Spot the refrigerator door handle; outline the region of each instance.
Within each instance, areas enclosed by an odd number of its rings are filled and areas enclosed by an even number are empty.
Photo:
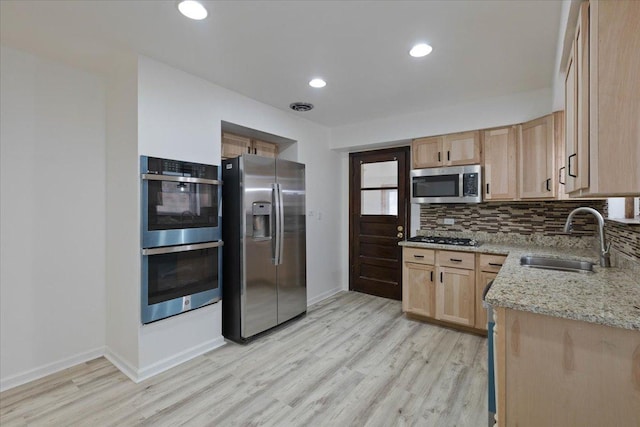
[[[283,251],[284,247],[283,243],[284,233],[284,209],[283,194],[281,185],[277,183],[277,190],[279,202],[278,201],[279,217],[279,222],[277,232],[279,243],[278,247],[279,251],[278,256],[278,265],[282,264],[283,260]]]
[[[281,210],[279,192],[279,184],[273,182],[272,187],[272,191],[274,216],[274,239],[272,239],[272,261],[275,266],[280,264],[279,254],[280,256],[280,247],[281,243],[280,238],[280,222]]]

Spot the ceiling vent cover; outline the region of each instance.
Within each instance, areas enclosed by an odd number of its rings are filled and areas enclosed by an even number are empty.
[[[294,102],[289,105],[290,108],[296,111],[300,112],[304,112],[309,111],[314,108],[313,104],[304,102]]]

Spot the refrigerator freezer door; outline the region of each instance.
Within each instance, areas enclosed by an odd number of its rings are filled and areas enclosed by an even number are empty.
[[[297,163],[278,159],[276,164],[277,182],[280,186],[283,218],[281,230],[280,241],[282,246],[280,264],[277,271],[278,281],[278,303],[277,318],[279,324],[307,311],[306,282],[306,235],[305,180],[305,165]]]
[[[243,156],[241,161],[242,177],[241,189],[243,200],[243,228],[244,232],[242,236],[244,249],[243,254],[243,277],[241,302],[242,322],[242,337],[247,338],[278,325],[277,309],[278,301],[276,267],[273,263],[272,239],[267,238],[264,230],[265,224],[255,218],[258,214],[273,218],[262,210],[268,206],[273,206],[273,193],[272,186],[275,176],[275,160],[256,156]]]

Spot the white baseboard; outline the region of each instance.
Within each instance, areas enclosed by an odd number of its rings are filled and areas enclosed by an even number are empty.
[[[29,382],[42,378],[46,376],[71,367],[97,358],[103,356],[105,350],[103,346],[99,348],[87,351],[64,359],[41,366],[0,380],[0,392],[4,391]]]
[[[137,369],[129,362],[118,354],[112,350],[108,347],[105,347],[104,357],[111,363],[119,370],[135,383],[139,382],[138,378]]]
[[[202,344],[195,346],[169,357],[152,364],[137,371],[137,380],[133,380],[136,382],[140,382],[144,380],[190,360],[205,353],[222,346],[225,342],[223,337],[219,336]]]
[[[345,290],[341,287],[337,287],[330,290],[324,292],[319,295],[312,298],[307,301],[307,306],[310,306],[326,299],[336,294]]]

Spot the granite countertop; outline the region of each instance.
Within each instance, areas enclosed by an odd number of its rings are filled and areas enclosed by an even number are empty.
[[[640,278],[630,270],[618,268],[601,268],[598,264],[597,253],[592,249],[578,249],[561,247],[522,245],[513,245],[506,243],[487,243],[474,247],[464,247],[403,241],[399,243],[401,246],[508,255],[489,292],[486,297],[486,302],[495,307],[503,307],[575,320],[640,331],[640,309],[635,307],[640,307]],[[538,255],[595,262],[594,273],[583,273],[567,272],[524,267],[520,265],[521,255]]]

